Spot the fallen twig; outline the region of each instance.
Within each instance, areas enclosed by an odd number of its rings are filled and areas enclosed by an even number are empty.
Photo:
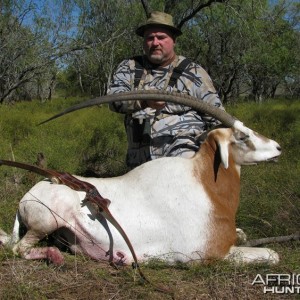
[[[300,240],[300,234],[298,231],[297,233],[290,235],[286,236],[270,237],[258,239],[248,241],[242,246],[251,246],[249,247],[264,245],[264,244],[277,243],[287,242],[289,241]]]

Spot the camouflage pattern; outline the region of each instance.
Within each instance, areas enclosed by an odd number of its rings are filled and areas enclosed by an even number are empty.
[[[171,103],[167,103],[163,109],[159,110],[148,108],[143,109],[142,104],[138,101],[127,102],[115,102],[109,106],[115,112],[126,114],[125,119],[125,124],[128,140],[127,165],[132,168],[145,162],[165,156],[173,156],[192,157],[199,148],[200,144],[197,137],[205,131],[219,122],[209,116],[197,112],[186,106]],[[196,97],[201,101],[207,102],[212,105],[223,108],[219,97],[207,72],[199,65],[191,62],[184,71],[177,81],[174,87],[167,86],[171,73],[171,69],[175,66],[158,67],[154,68],[148,61],[145,64],[144,75],[142,78],[138,89],[164,89],[168,91],[176,91]],[[111,84],[108,90],[108,94],[119,93],[134,90],[135,63],[133,59],[123,60],[118,67],[115,73]],[[178,56],[177,65],[185,58],[182,56]]]

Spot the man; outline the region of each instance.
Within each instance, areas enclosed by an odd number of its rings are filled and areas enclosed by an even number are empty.
[[[108,95],[137,89],[142,90],[154,89],[170,91],[175,91],[193,96],[212,105],[223,107],[210,78],[204,69],[199,65],[194,63],[182,56],[177,56],[174,49],[177,37],[182,34],[180,30],[174,26],[172,16],[161,12],[152,12],[150,17],[145,24],[136,29],[136,33],[143,38],[144,55],[125,60],[119,65],[115,73],[111,84],[108,90]],[[133,168],[147,161],[166,156],[192,157],[201,145],[197,139],[200,134],[216,124],[216,120],[206,115],[200,114],[188,107],[176,104],[161,102],[149,101],[145,102],[139,101],[127,102],[115,102],[109,107],[116,112],[125,114],[125,124],[128,141],[127,166]]]

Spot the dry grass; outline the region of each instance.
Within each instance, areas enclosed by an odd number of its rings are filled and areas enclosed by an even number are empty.
[[[156,291],[150,284],[142,284],[138,275],[129,267],[124,267],[118,271],[103,262],[96,262],[87,258],[75,256],[65,253],[66,263],[61,267],[48,266],[45,262],[37,261],[29,261],[14,257],[9,250],[2,248],[0,252],[0,299],[107,299],[113,299],[117,300],[124,299],[172,299],[169,295]],[[299,258],[300,258],[299,241],[286,245],[277,245],[276,250],[280,253],[282,260],[279,265],[270,267],[266,265],[246,266],[236,266],[223,262],[215,262],[209,265],[194,264],[194,265],[179,264],[175,266],[169,266],[155,262],[143,267],[144,272],[150,281],[157,285],[161,285],[171,288],[175,293],[175,299],[194,300],[219,299],[229,300],[236,299],[299,299],[299,294],[281,295],[263,294],[263,289],[261,285],[251,285],[257,274],[284,273],[300,273]]]

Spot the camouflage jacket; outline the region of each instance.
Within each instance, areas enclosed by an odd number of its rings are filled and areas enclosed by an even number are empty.
[[[138,101],[120,102],[109,105],[112,110],[119,113],[126,114],[125,119],[125,124],[128,141],[127,165],[132,168],[141,164],[147,161],[166,156],[176,156],[191,157],[198,150],[200,145],[196,137],[201,134],[209,128],[220,123],[211,117],[197,112],[186,106],[171,103],[167,103],[163,109],[159,110],[148,108],[143,109],[142,104]],[[168,85],[174,66],[179,64],[186,57],[178,56],[177,61],[172,64],[165,67],[158,67],[154,68],[146,59],[143,66],[143,75],[139,83],[138,89],[164,89],[168,91],[176,91],[187,94],[199,98],[199,101],[205,101],[212,105],[223,108],[220,100],[209,76],[206,72],[200,65],[190,62],[176,82],[173,87]],[[134,59],[129,59],[121,62],[117,68],[112,81],[108,90],[108,94],[120,93],[127,91],[134,90],[135,69],[136,65]]]

